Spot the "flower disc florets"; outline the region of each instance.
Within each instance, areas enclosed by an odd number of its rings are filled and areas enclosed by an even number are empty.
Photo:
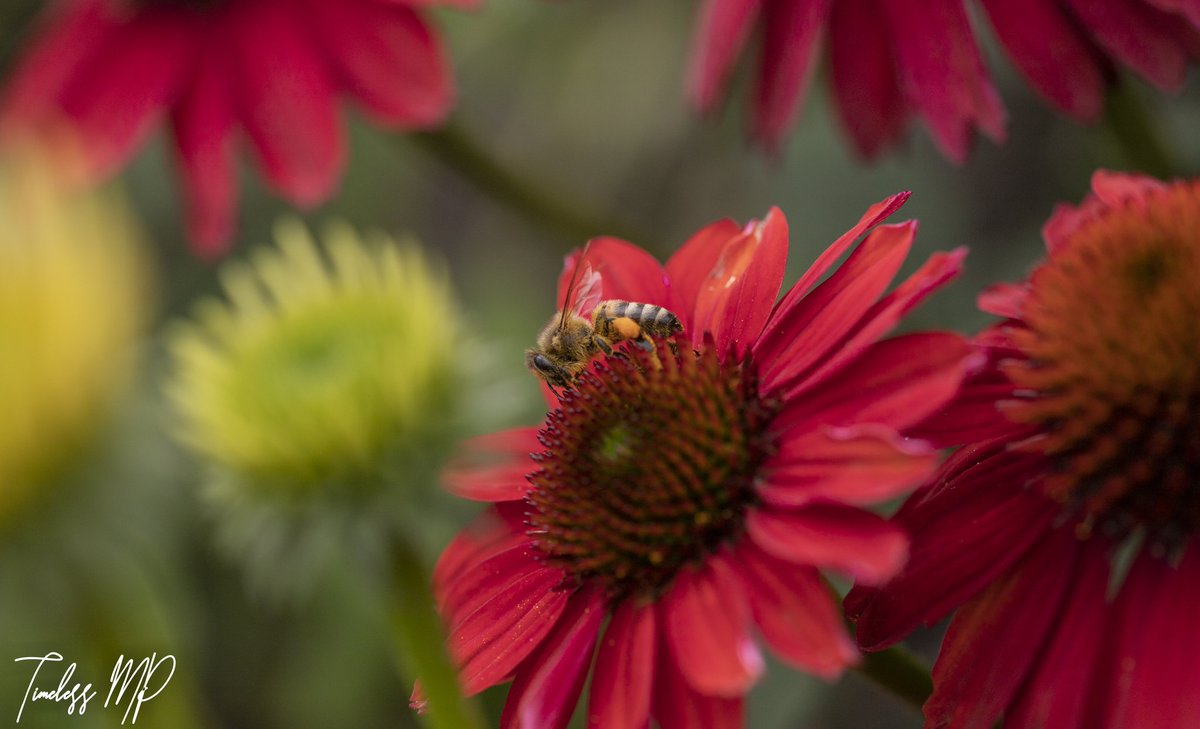
[[[745,510],[755,502],[754,479],[760,465],[773,449],[766,427],[776,407],[760,398],[751,369],[741,364],[722,364],[711,348],[694,354],[686,340],[658,343],[654,352],[632,348],[597,363],[580,378],[577,389],[565,391],[559,409],[551,413],[538,438],[547,450],[536,457],[541,467],[528,477],[534,488],[528,493],[530,532],[548,560],[582,583],[599,584],[613,598],[634,594],[654,595],[665,589],[682,566],[697,564],[743,530]]]
[[[1025,398],[1007,410],[1015,421],[1039,425],[1045,435],[1032,444],[1055,459],[1056,470],[1044,480],[1045,492],[1082,513],[1079,531],[1084,537],[1094,529],[1120,536],[1141,525],[1160,546],[1173,546],[1200,528],[1200,186],[1193,183],[1166,186],[1083,219],[1033,277],[1022,314],[1025,326],[1013,332],[1014,341],[1029,358],[1006,369]]]

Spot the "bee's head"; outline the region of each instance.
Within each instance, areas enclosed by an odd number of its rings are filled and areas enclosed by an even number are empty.
[[[553,386],[564,387],[569,387],[573,379],[571,373],[564,367],[556,363],[539,350],[530,348],[526,353],[526,366],[535,374]]]

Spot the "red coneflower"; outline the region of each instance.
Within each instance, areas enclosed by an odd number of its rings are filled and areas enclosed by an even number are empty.
[[[859,153],[871,157],[901,137],[912,113],[922,117],[944,155],[961,162],[967,153],[973,128],[1000,142],[1004,135],[1004,108],[985,70],[964,0],[705,0],[696,31],[691,64],[690,95],[699,109],[710,110],[717,104],[733,67],[756,26],[761,26],[761,55],[753,108],[753,133],[770,148],[780,145],[798,114],[823,36],[829,36],[832,90],[844,125]],[[980,0],[997,36],[1030,84],[1057,109],[1079,121],[1095,121],[1102,111],[1105,88],[1113,64],[1119,61],[1163,89],[1178,89],[1184,81],[1187,60],[1200,46],[1200,4],[1192,0]]]
[[[991,364],[964,384],[963,396],[936,423],[945,437],[971,421],[971,443],[946,462],[932,486],[909,499],[895,519],[913,535],[912,558],[904,571],[881,590],[855,588],[846,602],[864,649],[882,648],[959,606],[934,669],[935,691],[924,708],[931,727],[990,728],[1001,715],[1010,728],[1176,729],[1200,726],[1200,625],[1194,617],[1200,594],[1200,358],[1200,181],[1163,183],[1143,177],[1100,172],[1092,180],[1093,193],[1078,208],[1060,207],[1043,230],[1050,255],[1024,285],[998,286],[981,296],[981,307],[1006,319],[979,338]]]
[[[907,553],[904,533],[862,507],[902,493],[934,470],[937,454],[927,443],[901,436],[903,430],[949,401],[966,369],[971,347],[957,335],[935,331],[879,340],[913,307],[958,271],[964,251],[938,255],[889,294],[883,294],[912,246],[916,224],[879,225],[908,198],[904,193],[871,207],[857,225],[835,242],[777,304],[787,251],[787,223],[778,209],[743,229],[727,219],[700,230],[663,267],[643,250],[621,240],[596,239],[587,257],[601,278],[602,296],[663,306],[678,314],[684,333],[644,351],[635,347],[593,362],[538,428],[524,428],[483,437],[474,445],[492,461],[451,469],[447,486],[464,497],[496,504],[446,549],[435,573],[435,589],[468,694],[513,679],[501,726],[562,727],[570,717],[591,669],[589,727],[642,729],[653,716],[661,727],[741,727],[743,697],[764,668],[753,634],[757,633],[789,664],[832,679],[857,658],[818,568],[830,568],[875,585],[898,571]],[[870,230],[845,263],[822,282],[840,256]],[[560,288],[559,305],[566,305],[565,284],[579,260],[571,257]]]
[[[0,133],[11,134],[37,127],[52,117],[65,117],[78,131],[93,172],[101,177],[123,166],[146,139],[163,114],[169,114],[190,211],[189,229],[198,252],[212,256],[223,249],[232,234],[237,203],[233,142],[240,133],[246,136],[270,185],[295,205],[311,206],[328,198],[339,178],[345,154],[336,97],[343,92],[353,96],[373,120],[394,127],[427,127],[441,122],[452,103],[453,84],[442,48],[417,9],[435,3],[471,6],[474,0],[62,0],[51,3],[41,28],[11,78],[0,111]]]

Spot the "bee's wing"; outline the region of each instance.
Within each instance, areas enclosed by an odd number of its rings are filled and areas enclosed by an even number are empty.
[[[585,262],[572,296],[573,301],[566,303],[572,313],[586,318],[602,300],[602,287],[600,274],[592,269],[590,265]]]

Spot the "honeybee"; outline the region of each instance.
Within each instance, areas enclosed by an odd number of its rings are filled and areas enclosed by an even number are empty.
[[[662,306],[613,299],[601,300],[600,277],[585,260],[587,252],[586,246],[576,266],[565,296],[563,308],[553,316],[538,336],[536,346],[526,351],[526,367],[553,387],[571,387],[597,353],[612,354],[614,345],[627,340],[646,350],[654,348],[651,337],[666,338],[681,332],[683,327],[675,314]]]

